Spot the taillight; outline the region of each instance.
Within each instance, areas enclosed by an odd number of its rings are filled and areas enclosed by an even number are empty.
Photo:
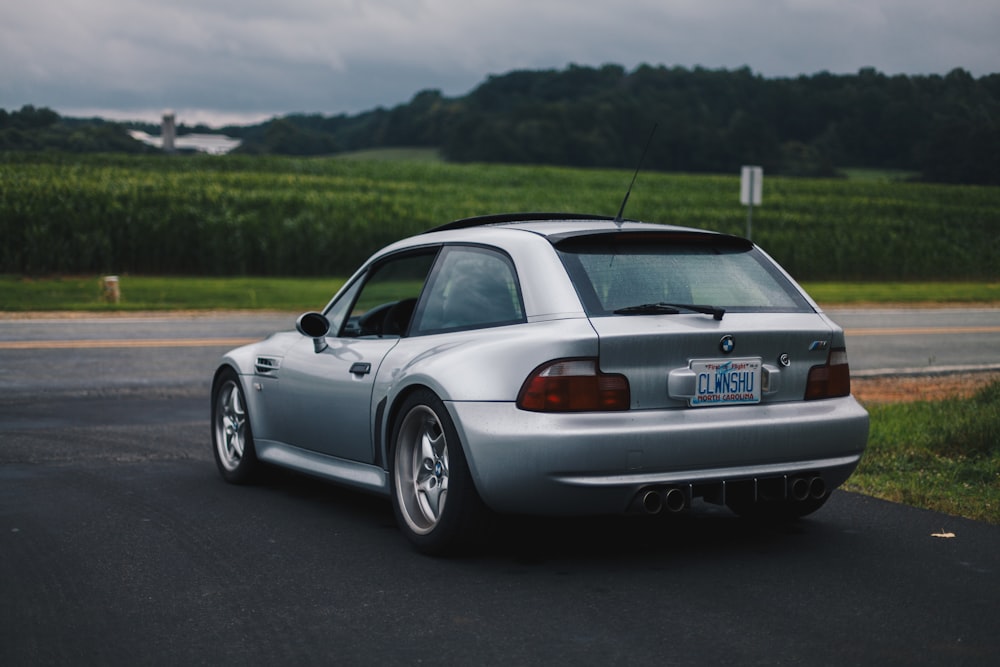
[[[525,380],[517,399],[517,406],[524,410],[543,412],[622,411],[630,408],[630,393],[628,381],[623,375],[602,373],[598,368],[596,359],[571,359],[550,362],[539,367]]]
[[[833,348],[830,353],[826,364],[812,367],[809,371],[804,399],[809,400],[846,396],[850,394],[850,372],[846,350],[842,348]]]

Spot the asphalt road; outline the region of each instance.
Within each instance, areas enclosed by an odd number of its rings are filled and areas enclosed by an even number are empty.
[[[396,529],[388,501],[283,473],[257,487],[229,487],[216,474],[209,447],[207,386],[215,360],[227,345],[292,325],[294,315],[0,322],[0,665],[364,664],[632,664],[993,665],[1000,661],[1000,528],[838,491],[815,516],[785,528],[754,526],[712,506],[700,505],[689,515],[649,520],[504,520],[483,552],[464,559],[431,559],[414,553]],[[869,321],[851,311],[831,313],[847,329],[852,368],[860,372],[896,367],[922,369],[999,363],[1000,312],[948,311],[879,314]],[[897,337],[927,346],[895,360],[883,351],[909,352],[912,346],[886,342]]]
[[[845,329],[852,372],[859,375],[897,374],[902,373],[929,374],[956,371],[991,369],[1000,370],[1000,308],[872,309],[839,309],[827,309],[828,315]]]
[[[59,317],[0,320],[0,393],[23,395],[55,391],[102,391],[108,388],[169,391],[207,386],[218,356],[227,348],[264,337],[274,331],[294,329],[295,313],[252,313],[168,316],[104,317]],[[851,371],[858,375],[947,372],[957,370],[1000,369],[1000,308],[942,308],[934,309],[827,309],[831,318],[846,329]]]

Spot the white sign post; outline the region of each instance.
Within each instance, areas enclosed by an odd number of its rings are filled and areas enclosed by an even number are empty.
[[[741,179],[740,200],[741,204],[748,206],[747,229],[747,238],[752,240],[752,213],[754,205],[761,206],[762,196],[762,191],[763,171],[761,166],[743,166],[741,170]]]

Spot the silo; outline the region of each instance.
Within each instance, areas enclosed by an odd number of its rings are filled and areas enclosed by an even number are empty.
[[[162,118],[162,129],[161,133],[162,139],[162,151],[170,153],[175,152],[175,141],[176,135],[175,114],[171,111],[164,111]]]

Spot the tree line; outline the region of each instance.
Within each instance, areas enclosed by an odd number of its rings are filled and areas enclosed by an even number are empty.
[[[977,78],[958,68],[943,76],[889,76],[868,68],[848,76],[823,73],[793,78],[764,78],[747,68],[724,70],[643,65],[630,72],[615,64],[597,67],[570,66],[562,70],[517,71],[491,77],[466,95],[450,98],[435,90],[420,91],[407,103],[354,115],[297,115],[274,119],[259,126],[231,129],[244,138],[243,153],[314,154],[403,145],[437,147],[448,161],[634,168],[653,125],[658,126],[646,159],[647,168],[668,171],[731,173],[742,164],[759,164],[772,173],[809,176],[833,176],[839,166],[907,170],[933,182],[1000,183],[1000,73]]]
[[[0,151],[56,151],[72,153],[149,153],[157,150],[132,138],[122,123],[110,122],[98,118],[84,119],[65,118],[49,108],[26,105],[19,110],[7,111],[0,108]]]
[[[645,168],[663,171],[732,173],[742,164],[760,164],[770,173],[803,176],[832,176],[846,166],[908,171],[928,181],[1000,185],[1000,73],[976,78],[960,68],[943,75],[886,75],[868,67],[847,76],[824,72],[791,78],[766,78],[745,67],[733,70],[641,65],[631,71],[613,63],[600,67],[570,66],[561,70],[526,70],[491,76],[466,95],[447,97],[438,90],[422,90],[407,103],[351,115],[287,115],[257,125],[222,128],[225,133],[244,140],[238,151],[249,154],[320,155],[383,147],[430,147],[439,149],[447,161],[635,168],[653,126],[657,127],[644,162]],[[8,148],[5,125],[15,114],[0,113],[0,149]]]

